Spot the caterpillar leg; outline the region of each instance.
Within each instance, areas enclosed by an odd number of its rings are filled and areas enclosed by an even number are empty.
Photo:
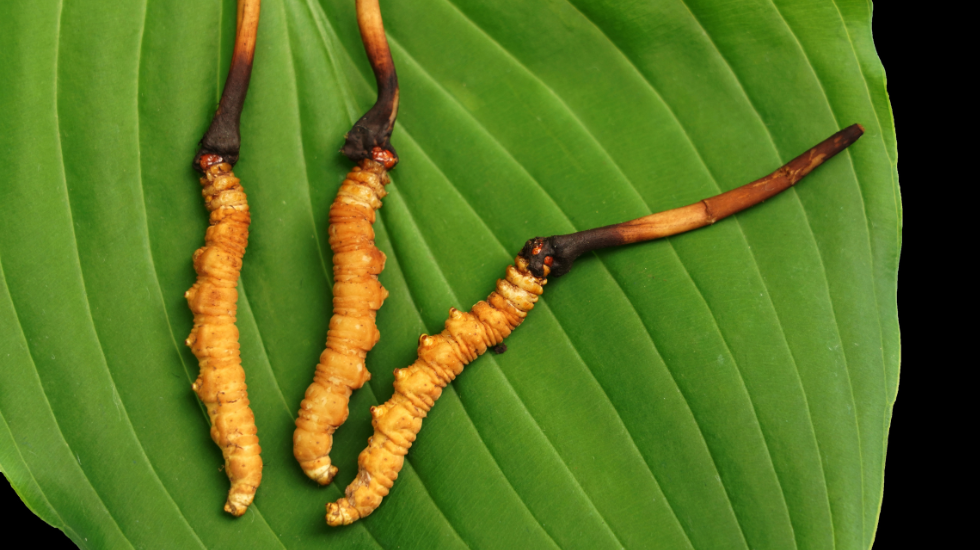
[[[222,162],[209,165],[209,158],[204,158],[201,163],[206,173],[201,179],[205,201],[210,214],[210,226],[206,231],[205,246],[194,252],[193,261],[198,277],[196,283],[184,294],[194,315],[194,326],[186,342],[199,361],[200,373],[192,387],[206,407],[211,423],[211,437],[221,449],[231,486],[224,510],[236,516],[242,515],[251,503],[262,478],[262,459],[253,412],[250,408],[240,355],[239,334],[235,324],[237,309],[237,285],[247,242],[250,216],[245,194],[230,165]]]
[[[333,252],[334,294],[333,311],[327,335],[326,347],[317,365],[313,383],[309,386],[301,403],[293,438],[294,454],[307,476],[323,485],[330,483],[337,471],[330,458],[334,432],[347,419],[349,396],[371,378],[365,366],[366,355],[381,337],[375,323],[376,313],[388,294],[378,280],[387,258],[375,245],[373,225],[382,198],[387,195],[384,187],[389,181],[385,164],[372,159],[363,159],[346,177],[330,210],[329,243]]]
[[[528,261],[518,256],[516,266],[508,266],[505,279],[498,280],[495,291],[484,301],[479,302],[467,313],[452,308],[444,330],[438,335],[420,337],[417,360],[409,367],[395,370],[394,395],[385,403],[371,409],[374,432],[358,459],[359,471],[354,481],[347,487],[344,497],[327,505],[326,522],[333,526],[349,524],[372,513],[390,491],[404,463],[404,458],[421,428],[423,420],[441,394],[444,387],[462,372],[463,368],[491,347],[501,343],[524,319],[542,293],[546,279],[536,277],[528,271]]]

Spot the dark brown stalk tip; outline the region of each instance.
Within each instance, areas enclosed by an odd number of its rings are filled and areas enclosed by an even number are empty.
[[[528,260],[530,272],[538,277],[560,277],[568,272],[577,258],[586,252],[626,243],[615,225],[564,235],[557,235],[545,238],[541,237],[536,237],[526,242],[519,255]]]
[[[202,157],[209,155],[217,155],[226,163],[233,165],[238,162],[240,147],[240,119],[251,75],[260,9],[261,0],[238,0],[238,23],[233,57],[220,102],[211,124],[199,143],[199,149],[192,164],[195,169],[202,173]]]
[[[379,155],[376,150],[385,151],[383,164],[389,169],[393,168],[398,161],[397,153],[389,141],[398,112],[399,94],[397,76],[384,31],[378,0],[357,0],[356,5],[358,23],[367,55],[377,81],[378,93],[377,101],[371,109],[357,121],[345,136],[346,140],[341,152],[353,161],[370,158],[377,160]]]
[[[673,209],[617,224],[566,235],[558,235],[545,238],[536,237],[526,242],[519,255],[528,261],[528,269],[537,277],[560,277],[570,270],[575,259],[587,252],[607,247],[651,240],[681,233],[709,225],[761,202],[789,188],[824,162],[845,149],[860,138],[864,131],[860,124],[855,124],[836,133],[765,177],[732,190],[684,207]]]

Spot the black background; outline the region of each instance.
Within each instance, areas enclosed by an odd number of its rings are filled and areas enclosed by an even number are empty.
[[[936,397],[949,390],[938,385],[948,376],[929,376],[925,366],[935,364],[943,373],[956,376],[956,364],[947,360],[944,364],[922,361],[926,344],[934,350],[939,340],[928,336],[944,328],[931,312],[931,304],[942,300],[930,298],[936,292],[926,276],[941,272],[935,258],[944,256],[934,240],[926,248],[923,226],[930,227],[939,220],[922,223],[929,213],[946,211],[926,192],[934,185],[958,185],[958,176],[966,176],[968,186],[976,181],[967,168],[950,173],[950,136],[940,137],[943,111],[953,106],[953,98],[936,106],[939,94],[954,93],[958,77],[943,78],[941,37],[921,34],[926,15],[899,8],[898,3],[887,5],[880,1],[872,22],[876,46],[886,71],[899,145],[899,171],[905,220],[898,297],[902,339],[902,361],[900,387],[889,434],[883,502],[874,550],[911,547],[943,530],[930,518],[939,516],[945,499],[927,499],[922,496],[942,485],[929,479],[953,474],[942,470],[934,457],[942,456],[941,431],[945,423],[932,416],[941,405]],[[20,533],[30,538],[32,547],[73,548],[71,540],[28,510],[4,478],[0,483],[0,525],[6,526],[5,537]],[[940,291],[955,285],[954,279],[939,287]],[[947,167],[929,175],[927,167]],[[964,479],[958,489],[972,490]],[[918,94],[920,82],[929,93]],[[939,152],[938,142],[943,142],[945,152]]]

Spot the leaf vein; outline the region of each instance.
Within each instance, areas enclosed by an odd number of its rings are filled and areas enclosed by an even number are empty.
[[[60,438],[70,456],[72,455],[71,447],[66,438],[49,400],[39,373],[33,350],[22,323],[15,303],[8,287],[4,285],[20,334],[28,354],[37,383],[51,416],[51,420],[57,429]],[[80,463],[69,461],[73,463],[73,468],[77,468],[83,476],[104,510],[106,515],[111,519],[119,534],[126,541],[130,548],[135,548],[126,533],[122,531],[118,521],[106,505],[87,473]],[[2,261],[0,261],[0,277],[3,269]],[[66,528],[72,529],[66,522]]]

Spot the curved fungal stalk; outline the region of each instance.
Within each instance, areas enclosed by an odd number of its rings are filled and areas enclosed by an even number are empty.
[[[560,277],[569,271],[575,259],[584,253],[602,248],[652,240],[677,234],[704,227],[761,202],[791,187],[817,167],[856,141],[865,132],[859,123],[838,132],[797,157],[768,176],[729,191],[684,207],[653,214],[622,223],[565,235],[558,235],[545,238],[537,237],[528,241],[521,253],[529,259],[531,271],[540,276]]]
[[[232,168],[239,156],[239,121],[250,75],[260,8],[260,0],[240,0],[238,7],[238,29],[233,59],[218,110],[195,158],[195,168],[205,175],[200,179],[206,206],[210,212],[210,224],[205,236],[205,245],[193,254],[193,264],[198,276],[196,282],[184,295],[194,316],[194,326],[186,342],[199,361],[200,373],[192,387],[206,407],[211,425],[210,436],[221,449],[225,463],[224,469],[231,483],[224,510],[235,516],[242,516],[252,502],[262,476],[262,462],[254,415],[250,408],[240,354],[239,333],[235,324],[237,308],[237,285],[247,242],[250,217],[246,196]]]
[[[239,0],[238,5],[236,38],[232,60],[219,105],[211,124],[201,141],[193,165],[196,170],[203,172],[201,157],[207,154],[217,155],[225,162],[233,166],[238,161],[240,146],[240,118],[251,75],[260,11],[261,0]]]
[[[354,161],[373,158],[385,163],[387,170],[393,168],[398,161],[397,153],[390,143],[390,137],[396,120],[399,103],[399,90],[397,76],[385,34],[378,0],[356,0],[356,9],[358,25],[368,58],[376,78],[378,96],[375,105],[357,121],[345,137],[346,141],[341,152]],[[376,159],[376,149],[387,152],[390,158]]]
[[[421,337],[416,361],[407,368],[395,370],[394,395],[385,403],[371,409],[374,432],[358,459],[359,472],[341,499],[327,505],[326,521],[330,526],[346,525],[372,513],[391,489],[428,412],[440,396],[443,388],[460,374],[465,366],[487,350],[501,343],[524,319],[542,293],[548,277],[567,273],[574,259],[584,252],[600,248],[655,239],[684,232],[708,225],[769,198],[793,185],[808,173],[855,141],[864,132],[860,125],[853,125],[822,142],[766,177],[733,190],[688,206],[655,214],[624,223],[567,235],[529,240],[487,300],[479,302],[466,314],[452,308],[444,330],[438,335]]]
[[[312,383],[307,389],[298,414],[293,439],[294,455],[306,475],[321,485],[329,484],[337,471],[330,458],[334,431],[347,420],[349,396],[371,378],[365,366],[366,355],[381,337],[375,324],[376,314],[388,294],[378,280],[387,257],[375,246],[373,224],[386,192],[384,186],[390,181],[387,173],[399,160],[389,141],[398,109],[398,90],[397,79],[384,32],[377,0],[357,0],[357,14],[362,38],[377,79],[379,100],[348,132],[342,152],[359,164],[348,173],[330,210],[329,243],[333,252],[333,315],[330,320],[325,351],[321,354]]]

